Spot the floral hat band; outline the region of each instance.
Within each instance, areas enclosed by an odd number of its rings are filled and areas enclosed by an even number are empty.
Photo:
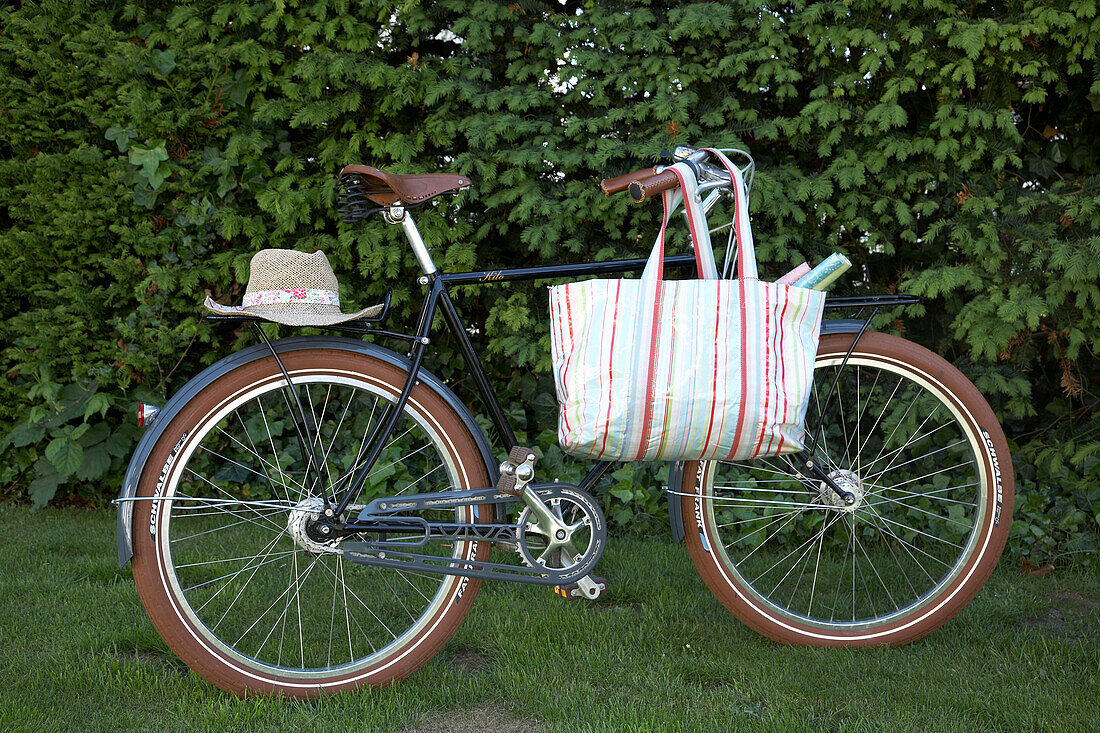
[[[339,285],[325,254],[320,251],[310,254],[294,250],[266,249],[256,253],[251,260],[249,280],[240,306],[220,305],[207,296],[204,306],[210,311],[220,314],[246,314],[289,325],[312,326],[323,326],[379,315],[383,305],[372,306],[355,313],[344,313],[340,310]]]
[[[263,290],[245,294],[242,300],[242,305],[235,307],[238,311],[251,306],[277,304],[298,301],[305,303],[325,304],[340,307],[339,295],[336,291],[316,289],[278,289],[276,290]]]

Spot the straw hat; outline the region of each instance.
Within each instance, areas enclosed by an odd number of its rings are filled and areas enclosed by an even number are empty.
[[[383,306],[379,304],[351,314],[341,312],[340,307],[338,282],[324,253],[320,251],[310,254],[294,250],[280,249],[265,249],[256,253],[251,260],[249,279],[241,306],[222,306],[208,296],[204,304],[207,309],[218,314],[242,314],[255,316],[286,325],[305,326],[323,326],[379,315]]]

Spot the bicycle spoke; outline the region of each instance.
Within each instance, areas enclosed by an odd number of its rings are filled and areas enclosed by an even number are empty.
[[[886,468],[869,476],[866,480],[873,481],[878,479],[887,473],[895,471],[913,463],[927,459],[931,456],[959,445],[968,442],[965,438],[951,445],[926,453],[916,456],[902,463],[894,465],[893,462],[901,452],[916,442],[927,438],[939,430],[950,426],[949,422],[945,423],[927,433],[911,440],[906,444],[894,450],[871,463],[868,467],[887,458],[894,457]]]
[[[881,450],[884,450],[889,446],[892,439],[898,428],[903,425],[910,411],[920,396],[918,392],[910,401],[901,417],[895,424],[887,438],[883,441]],[[875,428],[879,425],[893,401],[885,403],[883,408],[875,424]],[[866,466],[868,467],[877,463],[882,454],[880,450],[879,455]]]
[[[718,525],[724,527],[735,526],[741,524],[751,522],[758,522],[766,520],[771,520],[765,525],[743,535],[738,536],[737,540],[731,543],[731,546],[738,541],[746,540],[753,535],[766,529],[770,526],[791,516],[792,512],[780,512],[775,514],[759,516]]]
[[[332,666],[332,647],[336,631],[335,626],[338,591],[338,578],[334,572],[332,582],[332,597],[330,609],[329,626],[327,637],[326,662],[326,666]],[[349,647],[349,661],[353,660],[353,656]],[[340,564],[338,560],[338,568]]]
[[[749,508],[758,508],[783,507],[797,509],[822,509],[827,505],[801,502],[787,502],[779,500],[768,500],[733,497],[712,497],[711,501],[721,504],[735,504]]]
[[[805,547],[806,551],[798,558],[801,559],[813,549],[813,544],[816,540],[816,537],[811,537],[779,560],[774,563],[750,582],[754,584],[762,577],[797,552]],[[787,572],[773,588],[772,593],[777,589],[793,570],[794,566],[798,561],[797,559]],[[837,520],[834,519],[829,526]]]
[[[847,422],[844,418],[845,412],[843,398],[844,390],[839,388],[834,390],[834,394],[838,404],[839,423],[840,423],[845,451],[844,455],[845,459],[845,465],[851,465],[850,453],[848,451],[848,446],[850,442],[848,435]]]
[[[953,491],[980,486],[980,482],[974,482],[928,491],[906,492],[901,492],[900,499],[919,497],[928,498],[933,500],[960,504],[964,506],[977,507],[977,502],[968,502],[958,499],[940,496],[940,494]],[[877,492],[886,491],[901,491],[893,487],[870,485],[864,483],[864,489],[869,488],[875,490],[866,492],[872,496],[882,496]]]
[[[305,467],[303,474],[304,480],[308,481],[311,474],[311,469],[320,469],[315,466],[314,441],[309,439],[303,434],[303,430],[308,429],[308,425],[300,424],[300,421],[305,421],[305,415],[299,410],[297,405],[298,401],[297,386],[285,382],[280,391],[287,409],[288,418],[293,424],[304,453],[302,457]],[[310,490],[303,488],[304,493],[308,494]],[[288,395],[294,395],[293,403]],[[308,445],[309,451],[305,450]]]
[[[242,526],[247,523],[255,523],[254,520],[247,518],[241,518],[234,522],[210,529],[204,530],[180,537],[174,537],[169,541],[172,546],[201,536],[231,529]],[[186,518],[190,519],[196,516],[202,517],[209,516],[221,516],[228,513],[223,511],[212,511],[195,514],[188,513]],[[274,516],[283,513],[284,510],[272,511],[268,516]],[[229,512],[230,516],[236,516]]]
[[[941,559],[934,556],[901,537],[885,524],[885,519],[872,507],[869,512],[877,519],[884,521],[882,526],[875,525],[878,529],[898,542],[910,557],[924,573],[932,583],[936,583],[936,578],[932,576],[920,561],[912,554],[911,550],[927,556],[927,557],[940,563],[946,565]]]
[[[411,488],[425,479],[430,475],[441,468],[445,466],[441,463],[434,468],[422,474],[421,476],[397,493],[400,495],[408,492]],[[454,487],[446,487],[449,489]]]
[[[262,467],[266,465],[269,468],[276,468],[280,477],[289,478],[300,490],[298,495],[304,495],[305,491],[304,487],[293,479],[290,474],[288,474],[266,462],[259,453],[249,448],[236,438],[227,432],[218,425],[217,430],[239,446],[246,452],[251,453],[258,459]],[[214,451],[206,446],[200,445],[200,449],[211,453],[217,457],[228,462],[233,462]],[[241,464],[236,464],[247,470],[251,470]],[[266,474],[257,474],[261,476]]]
[[[331,395],[332,385],[328,384],[324,401],[322,404],[320,418],[317,417],[311,391],[307,384],[305,391],[309,405],[310,413],[316,427],[314,439],[314,443],[311,447],[311,452],[315,453],[319,448],[322,452],[319,460],[327,478],[329,485],[332,485],[332,477],[331,468],[326,460],[327,454],[324,450],[324,444],[323,437],[321,432]]]
[[[894,600],[889,588],[878,571],[877,564],[870,556],[867,551],[859,541],[857,536],[857,543],[867,561],[867,563],[882,587],[895,611],[900,609],[900,605]]]
[[[764,540],[740,560],[744,562],[750,558],[762,547],[766,544],[766,540]],[[786,526],[796,518],[799,515],[792,513],[780,526],[777,531],[777,533],[782,531]],[[728,550],[731,545],[729,545],[725,548]],[[755,532],[748,535],[754,534]]]
[[[860,367],[857,367],[857,397],[856,403],[859,413],[856,419],[856,473],[862,475],[863,470],[862,463],[862,451],[866,443],[860,440],[861,435],[860,432],[863,420],[867,410],[870,406],[871,398],[875,392],[882,372],[876,372],[875,379],[868,391],[866,400],[862,410],[858,409],[859,402],[858,397],[860,393],[859,384]],[[871,436],[872,430],[868,429],[868,440]],[[845,450],[848,454],[848,445]]]
[[[890,524],[898,527],[905,531],[913,532],[927,538],[950,546],[961,550],[962,546],[918,529],[900,522],[898,522],[876,513],[877,517]],[[874,511],[874,506],[870,508]],[[935,557],[930,555],[928,557]]]
[[[252,453],[258,457],[259,453],[245,423],[238,410],[234,410],[232,415],[236,416],[247,439]],[[267,471],[262,460],[260,464],[263,471],[261,475],[266,479],[270,487],[273,496],[278,496],[275,483]],[[213,453],[218,457],[253,473],[257,473],[254,469],[245,466],[232,460],[219,455],[211,449],[201,446],[200,447]],[[286,486],[285,481],[281,481],[284,491],[284,496],[289,502],[289,494]]]
[[[352,598],[372,617],[379,623],[394,640],[398,637],[381,618],[371,609],[369,605],[360,598],[354,591],[345,585],[345,591],[351,594]]]
[[[328,487],[330,490],[358,471],[359,468],[366,463],[366,456],[362,456],[360,460]],[[419,449],[410,453],[403,457],[381,467],[374,467],[372,471],[366,478],[368,479],[377,474],[384,469],[397,464],[419,451],[430,446],[426,444]],[[410,427],[398,436],[392,438],[386,446],[388,448],[413,430],[414,428]],[[364,442],[367,436],[364,435]]]
[[[347,595],[349,591],[345,578],[344,567],[344,561],[337,561],[338,573],[322,563],[323,567],[331,574],[340,585],[344,611],[348,634],[349,655],[353,661],[355,657],[352,640],[353,634],[350,624],[354,623],[356,631],[356,638],[365,640],[373,653],[377,653],[378,649],[370,640],[370,636],[359,622],[357,617],[350,612],[351,605],[348,601]],[[361,599],[352,592],[352,597],[362,605],[364,605]],[[368,614],[371,609],[367,608]]]
[[[819,577],[821,553],[824,542],[825,532],[830,525],[826,525],[823,521],[821,527],[818,533],[816,542],[817,546],[813,578],[807,608],[806,615],[808,616],[812,614],[813,599],[816,591],[818,577]]]
[[[919,593],[906,573],[904,565],[899,559],[890,541],[883,539],[882,543],[889,552],[906,583],[909,587],[912,597],[918,597]],[[890,535],[891,533],[886,532],[876,524],[873,518],[869,523],[877,529],[881,534]],[[916,560],[907,549],[903,547],[912,560],[919,565]],[[876,513],[872,508],[869,513],[874,516]]]
[[[907,509],[930,516],[943,521],[963,527],[969,530],[973,527],[973,523],[968,524],[923,509],[882,495],[883,501],[877,502],[868,502],[864,506],[873,507],[879,506],[884,503],[891,503],[906,507]]]
[[[256,403],[264,423],[269,443],[277,472],[281,478],[288,475],[284,473],[281,467],[281,463],[273,438],[270,425],[263,404],[262,396],[257,396]],[[298,487],[299,491],[297,492],[299,497],[304,497],[306,492],[303,485],[295,483]],[[283,483],[286,494],[289,501],[290,487]]]
[[[840,563],[841,573],[838,578],[836,587],[834,591],[833,601],[830,607],[830,621],[834,621],[838,601],[840,597],[840,588],[843,581],[843,568],[845,567],[849,548],[849,543],[845,542],[845,551]]]
[[[855,551],[858,548],[866,554],[856,533],[853,518],[853,551],[852,555],[853,559],[853,583],[852,590],[853,594],[852,603],[852,620],[854,623],[857,619],[857,606],[855,576],[855,571],[858,566],[859,578],[863,585],[866,595],[867,601],[870,606],[872,616],[879,616],[878,612],[874,602],[874,597],[868,584],[863,569],[862,564],[857,564],[858,557]]]
[[[347,590],[344,572],[344,562],[338,562],[337,567],[339,570],[339,577],[333,582],[339,582],[342,596],[345,621],[347,628],[347,636],[349,655],[349,661],[353,661],[355,657],[352,640],[352,634],[350,616],[347,599]],[[372,651],[375,651],[372,646]]]
[[[222,576],[228,579],[212,596],[196,610],[200,612],[210,603],[221,594],[224,589],[230,586],[230,582],[251,568],[249,576],[242,584],[236,595],[227,607],[213,627],[216,630],[232,610],[261,567],[265,566],[283,559],[286,555],[294,553],[292,549],[290,552],[282,552],[271,559],[249,564],[229,576]],[[271,557],[271,551],[279,538],[274,538],[261,552],[255,559]]]
[[[890,395],[883,403],[883,408],[873,423],[867,427],[867,437],[862,444],[858,446],[857,451],[858,455],[862,456],[870,440],[876,433],[877,428],[881,423],[889,406],[893,403],[898,391],[902,385],[902,380],[898,378]],[[868,397],[868,403],[865,407],[865,412],[870,406],[870,394]],[[880,371],[878,377],[883,373]]]
[[[258,555],[251,559],[250,563],[246,564],[243,568],[185,588],[185,592],[191,592],[223,580],[227,581],[223,588],[228,586],[228,582],[234,579],[244,572],[277,562],[283,559],[295,551],[291,550],[273,554],[269,551],[262,555]],[[279,538],[274,538],[267,547],[272,547]],[[222,591],[219,589],[215,596]]]
[[[933,434],[942,428],[949,426],[951,423],[943,423],[939,427],[935,428],[924,435],[918,435],[910,439],[901,446],[886,456],[878,457],[866,467],[867,471],[873,465],[886,457],[893,456],[885,468],[869,478],[873,481],[891,469],[898,455],[908,447],[925,438]],[[935,415],[941,405],[937,405],[937,407],[923,420],[918,428],[913,432],[919,432]],[[883,444],[883,451],[888,444],[888,442]]]
[[[244,638],[274,606],[285,599],[284,608],[273,624],[267,635],[259,644],[252,656],[257,658],[277,628],[281,628],[285,633],[285,620],[292,596],[291,588],[296,587],[293,580],[286,588],[237,640],[234,645],[238,646]],[[300,577],[297,571],[297,554],[295,552],[294,561],[289,569],[291,577],[295,579]],[[276,664],[281,666],[282,644],[282,635],[280,635],[280,644]],[[305,574],[308,575],[316,565],[317,557],[306,569]]]
[[[714,489],[722,491],[747,492],[752,492],[768,494],[784,494],[818,496],[820,492],[788,489],[772,488],[758,488],[751,486],[722,485],[724,486],[715,486]],[[792,482],[788,481],[783,483],[789,486]],[[778,481],[774,483],[782,483]]]
[[[350,396],[346,401],[344,409],[338,422],[332,433],[332,437],[324,451],[321,459],[327,467],[330,465],[330,457],[336,441],[340,434],[340,430],[351,406],[353,400]],[[330,487],[334,485],[331,476],[329,472]],[[368,418],[368,427],[370,423],[370,418]],[[373,418],[373,407],[371,415]]]
[[[930,473],[901,482],[888,487],[882,487],[887,490],[896,490],[898,487],[927,479],[937,475],[949,473],[955,473],[957,470],[974,464],[973,460],[950,467],[937,470]]]
[[[818,380],[812,381],[812,391],[818,417],[817,429],[820,439],[820,447],[825,455],[832,455],[828,447],[827,438],[825,432],[823,406],[821,402],[818,387]],[[833,373],[830,377],[836,377]],[[833,370],[835,372],[840,370]]]
[[[235,499],[230,494],[215,484],[205,477],[200,475],[188,467],[185,470],[196,477],[205,482],[230,499]],[[281,532],[282,528],[275,524],[268,521],[266,517],[253,508],[246,505],[251,511],[259,517],[265,520],[265,523],[269,525],[274,531]]]

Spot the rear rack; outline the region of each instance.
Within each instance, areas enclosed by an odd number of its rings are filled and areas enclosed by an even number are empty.
[[[402,334],[390,334],[389,332],[377,330],[374,326],[385,319],[390,308],[392,297],[392,288],[387,288],[384,295],[381,312],[376,316],[346,321],[339,323],[327,325],[309,325],[304,327],[330,330],[347,333],[360,334],[392,335],[409,339],[413,338]],[[211,322],[237,322],[247,324],[260,324],[274,322],[269,319],[243,313],[210,314],[203,315],[203,320]]]

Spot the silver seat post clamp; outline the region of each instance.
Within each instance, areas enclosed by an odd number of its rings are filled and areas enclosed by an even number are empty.
[[[405,210],[403,206],[393,205],[383,212],[383,216],[386,222],[390,224],[394,224],[401,223],[405,217]]]

